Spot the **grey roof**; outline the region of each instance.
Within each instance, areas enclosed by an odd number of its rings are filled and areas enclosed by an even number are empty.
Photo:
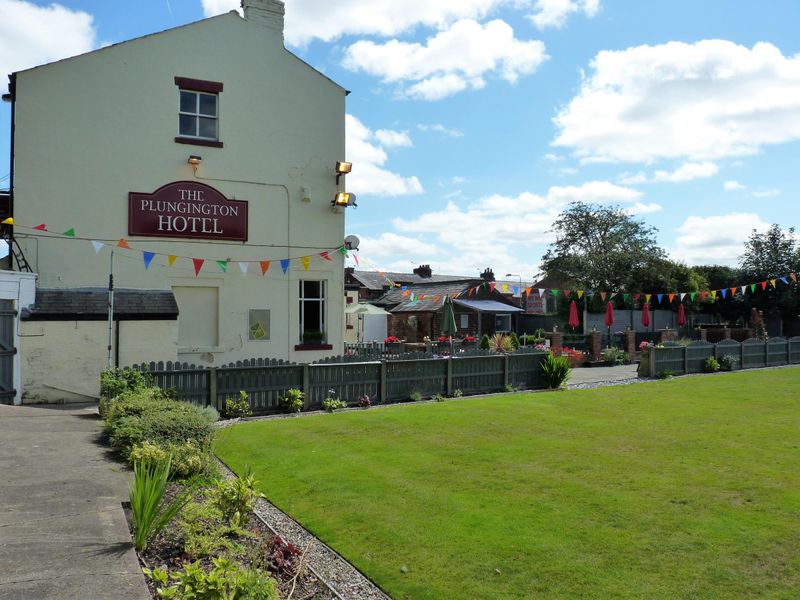
[[[22,310],[22,318],[28,320],[107,320],[108,310],[108,290],[103,288],[81,288],[45,289],[39,288],[36,292],[35,304],[31,308]],[[116,289],[114,295],[114,316],[122,320],[175,320],[178,315],[178,306],[171,290],[150,290]]]
[[[391,290],[372,303],[383,306],[395,306],[390,312],[426,312],[439,310],[444,300],[445,295],[459,294],[470,287],[478,284],[480,280],[471,280],[467,281],[435,283],[427,285],[407,285],[409,294],[404,296],[404,290],[397,288]],[[411,301],[411,292],[416,297],[422,295],[424,298]]]
[[[457,299],[453,301],[456,306],[463,306],[480,312],[503,313],[524,312],[520,308],[492,300],[463,300]]]
[[[357,270],[352,273],[352,277],[360,282],[367,288],[371,290],[381,290],[388,286],[388,279],[394,283],[403,284],[419,284],[424,285],[438,283],[459,281],[465,283],[479,278],[466,276],[434,275],[428,278],[423,278],[416,274],[412,273],[386,272],[382,274],[372,271],[361,271]]]

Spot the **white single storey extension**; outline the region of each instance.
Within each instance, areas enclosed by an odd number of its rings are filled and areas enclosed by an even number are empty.
[[[259,356],[307,362],[342,352],[344,301],[343,263],[344,209],[332,203],[346,181],[337,174],[337,162],[345,159],[344,113],[347,91],[285,49],[283,42],[284,4],[277,0],[243,0],[244,16],[232,12],[12,74],[6,99],[12,103],[12,173],[10,209],[14,221],[5,234],[13,236],[23,261],[13,260],[13,268],[38,275],[36,300],[23,318],[22,329],[33,337],[21,345],[25,401],[47,401],[96,395],[98,374],[107,365],[108,330],[102,304],[111,271],[119,302],[111,362],[121,366],[142,360],[176,360],[211,366]],[[152,311],[148,303],[175,304],[175,315]]]

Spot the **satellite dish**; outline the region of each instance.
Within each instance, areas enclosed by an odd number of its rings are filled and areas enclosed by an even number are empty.
[[[360,240],[357,236],[353,235],[349,235],[344,239],[345,247],[349,250],[358,250],[360,242]]]

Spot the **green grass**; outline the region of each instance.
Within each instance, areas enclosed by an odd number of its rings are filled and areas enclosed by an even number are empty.
[[[345,556],[395,598],[434,598],[438,599],[563,597],[694,598],[798,598],[800,583],[800,368],[686,378],[610,388],[504,396],[248,423],[220,431],[216,450],[240,474],[249,463],[268,498]]]

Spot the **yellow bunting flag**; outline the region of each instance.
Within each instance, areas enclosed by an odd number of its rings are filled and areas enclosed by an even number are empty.
[[[309,268],[310,260],[308,256],[302,256],[304,257],[300,257],[300,261],[303,267],[303,269],[307,271]]]
[[[577,295],[578,299],[581,299],[584,293],[584,291],[582,290],[577,290]]]
[[[3,224],[10,225],[14,225],[14,220],[12,217],[8,217],[1,222]]]
[[[774,288],[776,288],[776,279],[772,279],[771,278],[770,283],[773,287]]]
[[[177,256],[175,255],[168,255],[168,264],[170,267],[173,266],[177,258]]]
[[[508,291],[508,287],[505,283],[501,285],[502,292],[505,293]]]
[[[652,295],[650,294],[645,294],[645,302],[648,303],[649,303]]]
[[[128,243],[124,238],[122,238],[117,242],[117,247],[125,249],[131,249],[131,247]]]
[[[710,293],[712,299],[716,300],[717,290],[712,290]]]

